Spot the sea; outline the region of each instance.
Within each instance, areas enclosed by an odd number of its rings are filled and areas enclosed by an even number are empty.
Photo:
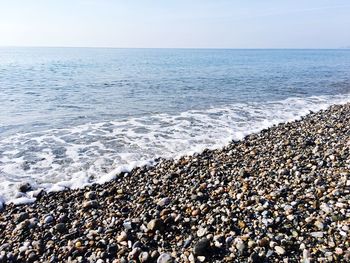
[[[125,49],[103,48],[0,48],[0,202],[26,203],[35,201],[35,196],[40,190],[59,191],[112,180],[119,173],[128,171],[136,166],[155,164],[159,158],[176,158],[209,149],[221,148],[233,140],[241,140],[247,135],[280,123],[298,119],[312,111],[324,109],[333,104],[342,104],[350,101],[350,50],[299,50],[189,49]],[[28,182],[33,190],[26,193],[20,193],[17,187]]]

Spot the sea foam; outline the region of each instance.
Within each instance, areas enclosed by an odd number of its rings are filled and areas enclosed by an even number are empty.
[[[234,140],[241,140],[247,135],[283,122],[296,120],[312,111],[324,109],[333,104],[342,104],[350,101],[350,95],[335,95],[300,98],[290,98],[285,100],[260,103],[237,103],[223,107],[186,111],[179,114],[158,114],[141,117],[97,123],[90,123],[69,128],[48,130],[39,132],[19,133],[0,140],[1,149],[0,156],[0,202],[12,202],[16,204],[21,204],[35,201],[35,191],[42,189],[46,191],[62,191],[69,188],[74,189],[95,183],[103,183],[113,179],[118,174],[132,170],[135,166],[152,165],[157,157],[172,158],[178,158],[182,156],[202,151],[207,148],[212,149],[219,148]],[[34,190],[25,194],[17,192],[18,186],[24,182],[29,182]]]

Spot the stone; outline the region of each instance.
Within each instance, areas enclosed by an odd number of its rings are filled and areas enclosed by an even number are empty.
[[[205,262],[206,261],[206,257],[204,256],[198,256],[197,258],[199,262]]]
[[[96,208],[100,205],[99,204],[96,200],[93,200],[89,201],[85,201],[83,204],[83,208],[85,209],[89,209]]]
[[[86,192],[84,195],[85,198],[89,200],[97,199],[96,198],[96,192],[92,191],[88,191],[90,192]]]
[[[139,256],[139,260],[141,263],[148,262],[150,260],[150,256],[149,253],[144,251],[145,252],[141,252]]]
[[[159,257],[158,256],[157,263],[173,263],[174,261],[173,257],[170,255],[166,253],[162,253]]]
[[[139,247],[132,249],[133,250],[129,253],[128,258],[130,260],[134,260],[138,259],[139,256],[141,252],[141,249]]]
[[[322,230],[324,229],[324,224],[323,223],[319,221],[315,221],[314,225],[319,229]]]
[[[45,215],[44,221],[43,219],[44,224],[49,224],[53,222],[54,220],[53,216],[49,215],[47,215],[46,217]]]
[[[154,219],[150,221],[147,225],[147,229],[151,231],[162,230],[164,228],[164,224],[162,220],[160,219]]]
[[[171,200],[170,199],[169,197],[164,197],[166,198],[162,198],[162,199],[158,201],[157,205],[161,207],[163,207],[169,205]]]
[[[18,189],[20,192],[25,193],[31,190],[32,188],[32,186],[28,183],[23,183],[19,185]]]
[[[202,237],[207,234],[208,230],[207,232],[207,228],[204,228],[200,227],[197,231],[197,235],[198,237]]]
[[[117,238],[117,240],[119,243],[127,240],[128,238],[127,233],[124,231],[123,230]]]
[[[324,232],[312,232],[309,234],[313,237],[318,238],[322,238],[324,236]]]
[[[193,248],[193,254],[196,256],[207,256],[209,253],[211,248],[210,246],[210,242],[207,238],[203,238],[196,243],[195,244]]]
[[[29,219],[29,214],[26,212],[22,212],[20,213],[16,215],[15,214],[15,219],[16,223],[19,223],[27,219]]]
[[[56,230],[60,233],[66,233],[68,231],[66,226],[65,223],[58,223],[55,227]]]
[[[282,255],[286,254],[285,253],[285,249],[283,247],[279,246],[275,246],[274,248],[277,254]]]

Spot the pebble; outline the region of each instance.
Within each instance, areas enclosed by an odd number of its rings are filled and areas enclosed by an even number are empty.
[[[46,216],[45,216],[44,220],[44,224],[49,224],[53,222],[54,220],[53,216],[49,215],[48,215]]]
[[[96,192],[92,191],[88,191],[90,192],[86,192],[84,195],[85,198],[89,200],[93,200],[96,199]]]
[[[23,193],[25,193],[31,190],[32,188],[30,184],[28,183],[22,183],[24,184],[20,184],[18,188],[19,191]]]
[[[147,229],[152,230],[150,231],[162,230],[164,226],[164,224],[162,220],[160,219],[154,219],[150,221],[147,225]]]
[[[171,255],[170,255],[166,253],[163,253],[158,257],[157,262],[158,263],[173,263],[174,261],[174,260]]]
[[[170,198],[168,197],[164,197],[166,198],[162,198],[157,204],[158,206],[162,207],[166,206],[170,204]]]
[[[324,234],[324,232],[312,232],[309,234],[313,237],[318,238],[323,238]]]
[[[83,204],[83,208],[88,209],[96,208],[100,205],[99,204],[96,200],[92,200],[90,201],[85,201]]]
[[[65,233],[67,232],[67,228],[65,224],[63,223],[58,223],[55,227],[56,230],[60,233]]]
[[[202,237],[208,233],[206,232],[208,232],[206,228],[199,228],[197,231],[197,235],[198,237]]]
[[[148,262],[150,258],[149,253],[147,252],[141,252],[139,256],[139,260],[141,263],[146,262]]]
[[[275,246],[274,248],[277,254],[278,253],[280,255],[284,255],[285,253],[285,249],[283,247],[279,246]]]
[[[210,251],[210,242],[207,238],[203,238],[196,243],[195,244],[193,248],[193,254],[196,256],[206,256]]]
[[[117,240],[119,243],[123,241],[126,241],[128,237],[126,232],[122,231],[121,233],[117,238]]]
[[[16,215],[15,214],[15,219],[16,223],[19,223],[27,219],[29,219],[29,214],[27,212],[23,212],[21,213],[20,213]]]
[[[318,229],[323,230],[324,228],[324,224],[322,222],[318,221],[317,220],[314,224]]]

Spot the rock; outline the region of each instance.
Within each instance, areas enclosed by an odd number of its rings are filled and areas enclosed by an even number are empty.
[[[27,219],[29,219],[29,214],[26,212],[22,212],[19,214],[15,215],[15,222],[18,223],[19,223]]]
[[[141,252],[139,256],[139,260],[141,263],[148,262],[150,259],[149,253],[147,252]]]
[[[242,253],[246,247],[243,241],[239,241],[236,243],[236,247],[239,252]]]
[[[162,220],[160,219],[154,219],[150,221],[147,225],[147,229],[151,231],[162,230],[164,228],[164,224]]]
[[[192,241],[192,239],[189,239],[185,240],[185,241],[183,245],[183,248],[188,248],[190,245]]]
[[[53,216],[49,215],[47,215],[46,217],[45,215],[44,221],[43,219],[44,224],[49,224],[53,222],[54,220]]]
[[[343,253],[343,249],[339,247],[336,247],[335,252],[337,255],[342,255]]]
[[[159,252],[155,250],[151,252],[151,258],[155,260],[154,261],[159,257]]]
[[[98,208],[99,204],[96,200],[93,200],[89,201],[85,201],[83,204],[83,208],[86,209]]]
[[[55,227],[55,228],[58,232],[62,234],[68,232],[67,228],[65,224],[66,223],[58,223]]]
[[[198,256],[197,258],[199,262],[205,262],[206,258],[205,256]]]
[[[317,220],[314,224],[318,229],[323,230],[324,228],[324,224],[322,222],[318,221]]]
[[[250,175],[250,171],[249,171],[245,169],[241,169],[239,172],[239,176],[244,178],[248,178]]]
[[[30,221],[27,219],[26,219],[20,223],[16,226],[16,230],[24,230],[28,229],[30,225]]]
[[[0,197],[0,212],[2,212],[5,208],[5,204],[4,200]]]
[[[174,260],[171,255],[170,255],[166,253],[163,253],[158,257],[157,262],[158,263],[173,263],[174,261]]]
[[[84,195],[85,198],[89,200],[93,200],[96,199],[96,192],[92,191],[88,191],[90,192],[86,192]]]
[[[129,253],[128,258],[130,260],[137,260],[141,252],[141,250],[138,246],[137,248],[131,249],[133,250]]]
[[[290,221],[293,221],[294,219],[294,215],[287,215],[287,219]]]
[[[197,235],[198,237],[202,237],[207,234],[208,230],[207,232],[207,228],[204,228],[200,227],[197,231]]]
[[[283,247],[279,246],[275,246],[274,248],[277,254],[282,255],[286,254],[285,253],[285,249]]]
[[[199,215],[201,211],[199,210],[201,209],[194,209],[191,214],[191,215],[195,217],[195,216]]]
[[[163,207],[169,205],[171,200],[170,199],[169,197],[164,197],[166,198],[163,198],[159,201],[158,201],[157,205],[161,207]]]
[[[249,256],[249,261],[253,263],[258,263],[263,262],[263,260],[259,255],[258,253],[254,252]]]
[[[127,240],[128,238],[127,233],[124,231],[120,232],[122,233],[117,237],[117,240],[119,243]]]
[[[313,237],[318,238],[322,238],[324,234],[324,232],[312,232],[309,234]]]
[[[118,248],[117,244],[113,243],[111,245],[110,243],[107,247],[107,252],[112,256],[113,256],[117,253],[118,249]]]
[[[207,238],[203,238],[196,243],[195,244],[193,248],[193,254],[196,256],[207,256],[210,252],[211,249],[210,242]]]
[[[263,238],[258,241],[258,245],[261,247],[268,247],[269,243],[269,239],[265,237],[266,238]]]
[[[23,183],[19,185],[18,190],[23,193],[25,193],[31,190],[32,188],[30,184],[28,183]]]
[[[126,231],[133,229],[133,226],[131,221],[129,220],[125,220],[123,223],[123,227],[124,227]]]
[[[80,248],[82,245],[81,241],[77,241],[75,244],[76,249],[77,248]]]

